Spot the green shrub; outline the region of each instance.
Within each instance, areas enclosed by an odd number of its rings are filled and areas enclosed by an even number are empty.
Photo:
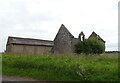
[[[99,40],[98,40],[94,38],[91,38],[87,39],[83,41],[79,41],[75,46],[75,52],[79,54],[81,53],[90,54],[99,54],[104,52],[105,50],[105,44]]]

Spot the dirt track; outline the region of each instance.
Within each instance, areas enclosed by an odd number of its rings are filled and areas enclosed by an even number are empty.
[[[24,77],[14,76],[13,76],[2,75],[2,81],[39,81],[31,78]]]

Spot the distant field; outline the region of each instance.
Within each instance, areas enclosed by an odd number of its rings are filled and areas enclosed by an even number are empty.
[[[116,53],[107,53],[109,54],[93,55],[70,55],[72,56],[64,55],[50,55],[46,54],[42,55],[37,55],[19,54],[3,54],[2,57],[3,70],[3,74],[8,75],[13,75],[20,76],[31,77],[38,80],[56,81],[116,81],[120,80],[119,78],[118,80],[118,54]]]

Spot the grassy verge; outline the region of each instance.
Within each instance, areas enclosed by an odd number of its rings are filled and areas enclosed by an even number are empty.
[[[59,55],[61,56],[55,55],[47,55],[49,54],[43,55],[35,55],[17,54],[3,54],[2,57],[3,70],[2,73],[8,75],[13,75],[22,76],[31,77],[38,80],[58,81],[118,81],[118,55],[116,54],[103,54],[99,56],[97,55],[90,56],[80,55],[69,56],[65,55]]]
[[[0,53],[0,76],[2,73],[2,53]]]

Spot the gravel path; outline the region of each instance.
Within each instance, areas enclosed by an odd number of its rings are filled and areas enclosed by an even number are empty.
[[[13,76],[2,75],[2,81],[39,81],[31,78],[24,77],[14,76]]]

